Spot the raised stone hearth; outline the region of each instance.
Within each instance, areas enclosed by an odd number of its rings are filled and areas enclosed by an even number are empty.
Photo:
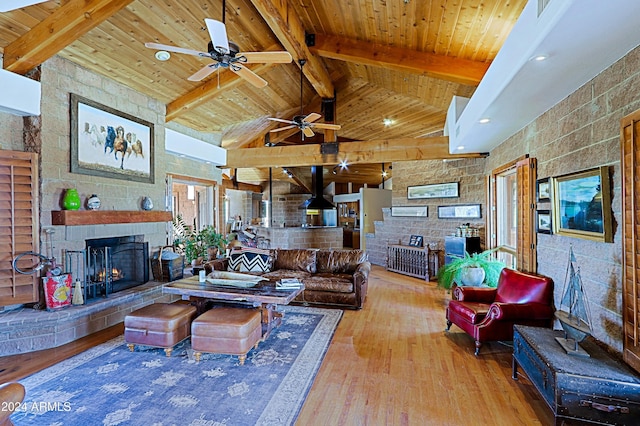
[[[35,310],[31,308],[22,308],[0,312],[0,356],[4,356],[47,349],[60,346],[117,324],[123,321],[125,316],[134,310],[152,303],[170,302],[176,300],[176,296],[162,294],[162,283],[151,281],[145,284],[113,294],[106,298],[102,297],[95,299],[84,305],[72,306],[56,311]]]

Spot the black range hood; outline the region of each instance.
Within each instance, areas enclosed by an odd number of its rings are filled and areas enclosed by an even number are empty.
[[[311,166],[312,180],[312,197],[304,202],[299,207],[299,209],[314,209],[321,210],[336,209],[335,205],[323,197],[324,184],[323,181],[323,166]]]

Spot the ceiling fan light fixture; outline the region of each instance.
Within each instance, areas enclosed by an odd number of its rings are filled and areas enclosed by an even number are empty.
[[[166,61],[170,59],[170,53],[166,51],[160,50],[155,53],[155,58],[160,61]]]

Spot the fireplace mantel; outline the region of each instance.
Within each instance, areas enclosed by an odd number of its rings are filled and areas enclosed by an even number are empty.
[[[83,225],[113,224],[124,223],[159,222],[167,222],[172,220],[172,213],[165,211],[130,211],[108,210],[81,211],[64,210],[60,211],[51,211],[52,225],[64,225],[68,226]]]

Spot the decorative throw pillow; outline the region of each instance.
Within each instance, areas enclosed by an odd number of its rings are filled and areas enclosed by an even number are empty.
[[[228,271],[244,272],[267,272],[271,271],[273,261],[269,251],[260,249],[243,247],[240,251],[234,251],[230,253]]]

